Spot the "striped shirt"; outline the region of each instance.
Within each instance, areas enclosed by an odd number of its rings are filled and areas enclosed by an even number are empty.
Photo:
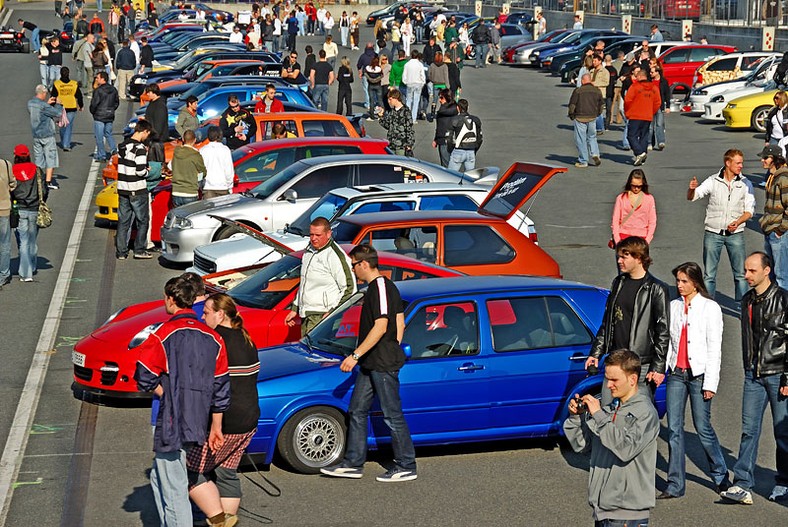
[[[147,193],[146,179],[148,172],[147,147],[142,143],[130,137],[118,146],[118,176],[117,189],[119,195],[128,195],[145,191]]]

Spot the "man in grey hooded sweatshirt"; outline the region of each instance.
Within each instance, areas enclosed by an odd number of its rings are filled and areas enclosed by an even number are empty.
[[[569,404],[569,416],[563,426],[567,438],[575,452],[591,452],[589,478],[589,503],[592,507],[596,527],[607,527],[611,525],[641,526],[648,525],[650,509],[655,506],[656,441],[659,433],[659,418],[649,393],[638,390],[638,379],[641,371],[639,356],[630,350],[616,350],[609,355],[605,363],[605,379],[615,399],[603,408],[595,396],[587,394],[580,398],[578,394]]]

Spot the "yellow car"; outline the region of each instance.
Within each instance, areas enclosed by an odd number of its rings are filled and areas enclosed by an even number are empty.
[[[96,196],[95,203],[97,205],[98,209],[94,216],[94,220],[101,220],[113,222],[117,222],[118,218],[118,209],[117,182],[112,182],[104,187]]]
[[[727,127],[742,129],[750,128],[761,133],[765,132],[766,117],[774,105],[773,99],[778,90],[770,90],[738,98],[731,101],[723,110],[723,116]]]

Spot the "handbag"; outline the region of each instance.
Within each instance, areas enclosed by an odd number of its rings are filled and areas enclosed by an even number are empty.
[[[63,108],[61,115],[57,122],[57,126],[60,128],[64,128],[68,126],[70,122],[67,115],[65,108]]]
[[[52,223],[52,211],[45,202],[43,198],[43,187],[39,173],[37,173],[35,177],[36,177],[38,191],[39,201],[38,215],[37,216],[36,225],[40,228],[48,228]]]
[[[639,207],[641,204],[643,197],[642,191],[638,196],[638,198],[632,209],[630,211],[621,221],[620,226],[623,226]],[[613,236],[611,234],[611,238],[608,242],[608,247],[611,249],[615,249],[616,243]]]

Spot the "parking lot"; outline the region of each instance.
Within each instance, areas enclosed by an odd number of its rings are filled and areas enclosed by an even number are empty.
[[[95,407],[72,398],[71,346],[120,307],[160,297],[164,281],[180,272],[152,261],[114,260],[114,231],[92,223],[92,199],[102,183],[88,156],[93,148],[90,115],[85,111],[77,117],[75,139],[83,144],[68,155],[61,153],[60,190],[50,196],[56,224],[39,235],[39,272],[33,284],[12,283],[0,292],[2,342],[0,352],[5,366],[0,373],[0,392],[6,402],[0,409],[0,439],[22,424],[14,419],[19,403],[37,405],[5,525],[118,526],[159,525],[147,477],[151,456],[150,409]],[[283,526],[490,525],[590,525],[592,516],[586,501],[587,460],[556,441],[519,440],[496,443],[418,449],[419,479],[411,484],[389,486],[376,483],[373,476],[357,481],[294,474],[275,464],[260,473],[246,472],[240,525],[274,524]],[[541,246],[559,262],[564,278],[607,287],[617,272],[608,243],[613,202],[631,168],[631,153],[619,150],[620,128],[600,136],[602,165],[578,170],[571,123],[565,112],[571,89],[535,70],[493,66],[483,69],[465,68],[462,73],[463,96],[470,101],[470,113],[481,117],[485,137],[476,165],[506,168],[517,160],[573,167],[549,181],[530,207],[529,216],[535,221]],[[667,120],[667,148],[650,154],[644,168],[657,203],[658,227],[651,250],[653,274],[670,283],[672,268],[685,261],[701,261],[704,205],[685,201],[687,184],[694,175],[700,180],[720,169],[723,151],[736,146],[745,152],[745,171],[758,186],[762,172],[757,156],[763,140],[749,132],[733,132],[678,114],[669,114]],[[686,497],[656,504],[652,525],[723,525],[742,523],[777,525],[788,521],[786,505],[767,502],[775,467],[771,421],[767,412],[756,472],[755,504],[750,507],[720,503],[705,472],[706,462],[694,432],[688,432],[688,484]],[[733,300],[733,280],[725,256],[718,277],[718,299],[726,312],[721,382],[712,417],[729,465],[733,465],[739,445],[742,377],[740,336]],[[31,138],[25,105],[37,80],[38,67],[33,55],[5,54],[2,59],[13,75],[0,77],[0,93],[6,109],[6,125],[0,135],[0,156],[8,158],[15,143]],[[43,327],[57,332],[40,400],[28,400],[22,391]],[[420,121],[416,127],[416,156],[437,163],[437,152],[430,147],[435,125]],[[28,18],[45,26],[56,21],[51,12],[15,5],[11,19]],[[661,489],[667,467],[667,430],[663,421],[656,481]],[[747,251],[762,248],[762,236],[753,218],[746,235]],[[378,460],[389,459],[386,453],[372,455],[366,469],[369,476],[383,470]],[[61,290],[66,297],[63,313],[48,314],[48,307]],[[75,253],[73,276],[62,275],[61,263],[70,250]],[[386,137],[378,124],[366,123],[369,136]],[[298,48],[319,43],[319,37],[299,38]],[[126,102],[118,110],[119,122],[130,113]],[[763,210],[763,191],[758,187],[756,211]],[[337,92],[332,86],[329,109],[334,107]],[[355,63],[358,52],[341,49]],[[354,101],[360,101],[359,84],[354,84]],[[84,230],[77,220],[87,212]],[[362,41],[370,29],[362,27]]]

